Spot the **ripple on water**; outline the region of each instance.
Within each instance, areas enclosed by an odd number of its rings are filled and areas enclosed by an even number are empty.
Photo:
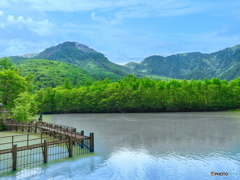
[[[226,113],[216,112],[218,113],[168,113],[124,114],[99,114],[91,115],[85,114],[77,115],[64,115],[61,121],[61,115],[54,115],[59,123],[67,126],[66,117],[67,116],[74,126],[81,130],[94,131],[96,139],[96,155],[72,160],[54,162],[25,170],[20,170],[4,177],[3,180],[16,179],[32,179],[55,180],[70,179],[77,180],[81,179],[88,180],[129,180],[146,180],[154,180],[158,179],[165,180],[192,180],[235,179],[240,179],[240,174],[238,176],[220,177],[211,177],[209,172],[217,172],[240,173],[240,162],[239,130],[234,118],[239,118],[240,113],[236,116],[230,116]]]

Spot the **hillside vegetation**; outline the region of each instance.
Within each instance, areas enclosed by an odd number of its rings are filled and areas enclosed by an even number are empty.
[[[236,78],[240,75],[239,71],[240,55],[240,44],[231,48],[227,48],[223,50],[214,53],[206,54],[198,52],[177,54],[165,57],[157,55],[146,57],[142,62],[138,63],[134,63],[132,62],[125,65],[127,67],[137,72],[142,72],[148,74],[173,78],[182,79],[200,79],[217,77],[221,79],[231,80]]]
[[[83,69],[88,72],[96,79],[103,79],[107,77],[113,81],[116,81],[121,79],[129,73],[127,68],[121,66],[111,62],[101,53],[96,51],[95,50],[84,45],[76,42],[64,42],[66,43],[59,44],[59,45],[48,48],[33,58],[38,58],[51,60],[63,62],[75,65]]]
[[[77,84],[81,85],[85,84],[87,80],[91,80],[92,81],[93,79],[87,72],[80,68],[76,66],[62,62],[40,59],[29,59],[27,60],[21,61],[15,66],[20,69],[22,75],[25,76],[29,74],[33,75],[34,79],[34,85],[36,89],[47,87],[55,87],[59,85],[63,85],[66,80],[67,77],[73,85],[77,85]]]
[[[102,80],[109,77],[111,83],[121,80],[129,74],[132,74],[140,78],[146,77],[152,79],[159,80],[182,79],[188,79],[186,80],[197,79],[204,80],[204,78],[210,79],[216,77],[220,79],[225,79],[229,81],[240,76],[240,45],[236,45],[236,46],[212,53],[207,54],[198,52],[176,54],[165,57],[157,55],[147,57],[141,63],[131,62],[123,66],[110,62],[103,54],[85,45],[75,42],[65,42],[46,49],[38,54],[29,54],[22,56],[14,56],[10,57],[14,63],[18,63],[24,64],[29,58],[44,59],[55,61],[68,63],[79,67],[81,71],[84,70],[95,80]],[[79,80],[74,80],[71,76],[69,77],[74,85]],[[54,87],[54,80],[51,80],[50,86]],[[45,81],[43,86],[48,86]],[[38,82],[41,79],[37,78]],[[42,85],[38,84],[39,88]],[[32,67],[38,67],[32,65]],[[32,68],[32,72],[35,72]]]
[[[139,77],[149,77],[155,79],[168,79],[170,78],[156,75],[152,75],[141,72],[135,71],[130,68],[113,63],[108,60],[102,53],[98,52],[91,48],[82,44],[75,42],[65,42],[46,49],[38,54],[29,54],[22,56],[13,56],[9,57],[14,64],[19,62],[24,63],[25,60],[33,58],[36,59],[44,59],[62,62],[75,65],[83,69],[87,72],[96,80],[102,80],[106,78],[109,78],[111,82],[115,82],[122,79],[129,74],[133,74]]]

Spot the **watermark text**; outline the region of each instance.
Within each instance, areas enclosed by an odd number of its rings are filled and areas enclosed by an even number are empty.
[[[239,174],[238,173],[234,173],[233,171],[233,173],[223,172],[212,172],[214,171],[210,172],[210,175],[213,176],[238,176]]]

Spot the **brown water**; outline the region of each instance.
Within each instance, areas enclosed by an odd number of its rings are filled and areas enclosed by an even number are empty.
[[[76,114],[46,115],[42,117],[44,121],[75,127],[79,131],[84,130],[87,136],[90,132],[95,132],[95,154],[76,159],[69,159],[64,161],[60,161],[38,166],[6,175],[1,179],[105,179],[190,179],[240,179],[240,112],[193,112],[191,113],[155,113],[111,114]],[[219,176],[211,177],[209,173],[212,172],[227,172],[228,176]]]

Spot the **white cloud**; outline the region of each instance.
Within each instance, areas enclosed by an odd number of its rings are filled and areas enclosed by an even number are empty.
[[[1,0],[0,3],[0,7],[5,7],[9,6],[9,0]]]
[[[166,55],[187,52],[195,52],[210,53],[221,50],[222,49],[233,46],[239,43],[240,41],[240,36],[230,36],[232,37],[224,36],[220,36],[219,37],[218,32],[207,32],[209,33],[195,34],[186,34],[184,33],[174,34],[173,37],[176,40],[171,42],[170,46],[166,47],[161,47],[159,48],[162,52],[166,52],[163,54]]]
[[[53,27],[54,27],[53,24],[46,19],[45,20],[36,22],[32,21],[32,25],[31,29],[32,31],[37,33],[38,35],[42,36],[46,35],[50,35],[54,32]]]
[[[92,12],[91,15],[91,19],[96,21],[105,22],[105,19],[100,17],[97,17],[95,12]]]
[[[223,9],[226,7],[231,7],[235,4],[239,5],[238,0],[234,0],[230,3],[226,3],[225,1],[221,1],[217,3],[212,1],[186,0],[158,0],[160,1],[152,0],[90,0],[49,0],[20,0],[10,0],[12,1],[0,0],[9,4],[2,7],[8,7],[7,11],[13,14],[15,9],[24,14],[23,9],[27,11],[31,11],[32,15],[41,12],[41,16],[46,12],[52,11],[59,12],[75,12],[90,11],[92,20],[97,21],[101,23],[108,23],[112,25],[121,24],[124,19],[132,18],[155,17],[165,17],[182,16],[192,14],[201,13],[209,10],[218,9]],[[0,9],[1,7],[1,2],[0,4]]]
[[[4,14],[1,10],[0,12],[0,29],[2,29],[6,26],[5,25],[2,21],[3,17],[4,19]]]
[[[112,9],[118,7],[125,7],[133,5],[140,4],[142,0],[90,0],[92,1],[86,0],[61,0],[61,2],[58,0],[37,0],[39,1],[31,0],[22,0],[21,3],[26,3],[32,7],[36,9],[42,10],[45,11],[71,11],[69,12],[78,11],[88,10],[101,9]],[[14,3],[19,3],[19,2],[15,0]]]
[[[14,23],[15,21],[15,20],[14,16],[10,15],[7,17],[7,21],[11,23]]]
[[[51,40],[47,41],[45,40],[47,39],[36,40],[38,41],[33,41],[25,40],[21,38],[12,38],[10,41],[1,39],[0,42],[0,48],[2,49],[0,53],[0,57],[11,56],[18,55],[22,55],[32,53],[38,53],[47,47],[48,47],[53,44],[52,43]]]
[[[14,17],[13,15],[9,15],[5,18],[2,18],[2,20],[0,24],[0,27],[3,29],[8,28],[8,30],[14,30],[15,28],[19,30],[20,29],[24,28],[31,32],[35,33],[40,36],[47,36],[52,34],[54,29],[54,25],[47,19],[40,21],[33,20],[32,18],[28,17],[29,18],[25,18],[22,16]]]
[[[10,54],[21,52],[26,49],[26,47],[28,43],[24,42],[20,39],[13,39],[8,42],[8,46],[5,50],[6,52]]]
[[[110,25],[117,25],[121,23],[122,17],[117,14],[115,16],[111,17],[106,17],[106,16],[104,17],[98,16],[97,17],[96,12],[92,12],[91,15],[91,19],[98,22],[102,23],[109,26]]]
[[[92,20],[98,21],[98,22],[110,25],[117,25],[122,23],[124,19],[142,18],[157,17],[167,17],[182,16],[201,13],[215,9],[220,9],[229,6],[224,3],[220,3],[216,4],[212,2],[200,2],[188,0],[183,1],[175,0],[168,0],[156,1],[152,0],[148,1],[139,1],[135,0],[129,1],[116,1],[118,2],[110,1],[105,1],[101,0],[96,3],[92,3],[92,9],[88,8],[93,11],[91,15]],[[103,6],[98,6],[99,3]]]
[[[176,0],[160,0],[162,1],[151,0],[147,1],[143,0],[90,0],[92,1],[86,0],[41,0],[35,1],[37,0],[12,0],[10,5],[7,6],[12,7],[16,7],[25,5],[27,10],[28,8],[35,9],[41,11],[61,11],[65,12],[88,11],[93,11],[110,12],[114,11],[121,12],[126,12],[130,13],[130,16],[141,16],[144,11],[145,16],[146,15],[178,15],[178,13],[183,14],[184,12],[191,13],[197,13],[195,12],[203,7],[211,8],[203,2],[199,3],[189,0],[182,1]],[[0,6],[1,8],[1,3]]]

